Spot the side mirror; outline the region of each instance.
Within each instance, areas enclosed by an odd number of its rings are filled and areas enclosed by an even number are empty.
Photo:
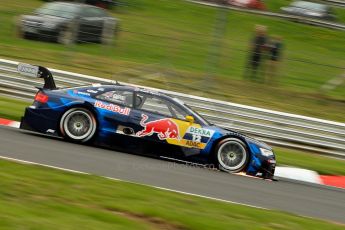
[[[192,116],[188,115],[185,117],[186,121],[187,121],[191,123],[194,123],[194,117]]]

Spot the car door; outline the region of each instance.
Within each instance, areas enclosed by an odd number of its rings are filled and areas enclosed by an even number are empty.
[[[81,16],[79,26],[79,37],[81,40],[88,41],[98,41],[101,36],[103,31],[103,27],[105,19],[108,17],[105,11],[97,7],[85,6],[82,12],[81,11]]]
[[[178,127],[172,120],[172,115],[170,111],[168,106],[168,102],[157,95],[146,93],[139,92],[135,94],[135,109],[130,117],[131,122],[135,128],[136,132],[136,136],[155,142],[165,143],[167,139],[178,138]]]

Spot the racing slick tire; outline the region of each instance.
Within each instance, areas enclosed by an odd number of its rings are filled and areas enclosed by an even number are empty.
[[[215,160],[218,167],[221,171],[224,171],[234,173],[240,172],[244,170],[248,163],[250,157],[245,144],[240,140],[236,138],[227,138],[219,142],[215,150]]]
[[[97,127],[97,123],[95,117],[92,112],[84,108],[71,108],[65,112],[62,116],[60,120],[60,130],[62,135],[65,139],[70,140],[74,142],[84,143],[89,141],[92,139],[96,132]]]

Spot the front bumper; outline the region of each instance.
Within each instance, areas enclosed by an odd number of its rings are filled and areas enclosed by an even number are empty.
[[[273,179],[276,165],[276,163],[275,159],[266,159],[261,166],[260,170],[261,172],[261,177],[265,179]]]
[[[38,27],[23,25],[21,29],[22,29],[22,31],[25,35],[29,35],[32,36],[46,40],[56,40],[59,34],[59,32],[57,28],[56,29],[54,28],[51,29],[47,28]]]
[[[267,157],[260,155],[253,155],[251,160],[248,166],[247,171],[246,173],[249,175],[263,177],[261,178],[268,179],[273,179],[276,165],[276,161],[274,156]]]

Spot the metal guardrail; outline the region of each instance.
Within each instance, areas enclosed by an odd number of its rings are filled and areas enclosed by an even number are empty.
[[[345,30],[345,25],[343,24],[325,21],[323,20],[313,19],[305,17],[292,15],[284,14],[280,13],[276,13],[265,11],[249,9],[232,6],[225,5],[221,5],[216,3],[208,2],[200,0],[186,0],[186,1],[198,4],[215,7],[220,7],[234,10],[238,11],[245,12],[262,15],[267,16],[275,17],[285,19],[311,25],[313,25],[327,28],[341,30]]]
[[[228,128],[253,136],[270,144],[313,151],[339,157],[345,157],[345,123],[341,123],[275,111],[212,99],[164,90],[159,91],[180,99],[184,101],[213,123]],[[23,98],[32,99],[36,91],[35,87],[41,87],[43,82],[39,79],[27,78],[18,74],[17,69],[18,62],[0,59],[0,93]],[[106,79],[58,70],[50,69],[58,87],[75,86],[83,85],[91,83],[111,83],[111,81]]]
[[[331,4],[336,6],[345,7],[345,1],[343,0],[322,0],[325,2],[329,4]]]

